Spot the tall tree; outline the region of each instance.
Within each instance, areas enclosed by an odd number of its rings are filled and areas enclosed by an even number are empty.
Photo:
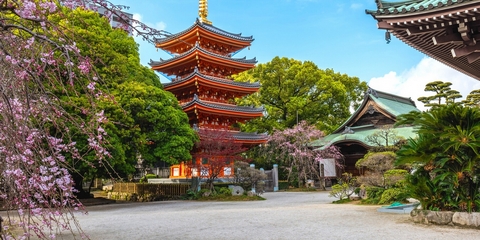
[[[109,123],[99,105],[99,99],[108,97],[99,88],[103,83],[92,67],[100,59],[89,56],[79,49],[80,44],[88,45],[80,34],[72,35],[70,31],[56,20],[63,18],[73,22],[80,19],[66,16],[67,8],[84,7],[98,4],[104,7],[108,15],[115,14],[128,25],[136,20],[126,19],[116,10],[122,10],[103,0],[0,0],[0,158],[5,161],[0,161],[0,199],[10,218],[4,220],[2,227],[9,225],[18,227],[18,231],[0,231],[1,239],[22,239],[36,236],[41,239],[52,239],[65,230],[86,237],[75,219],[74,211],[82,206],[74,196],[74,182],[69,171],[73,171],[72,162],[92,163],[91,158],[101,165],[108,165],[108,152],[105,140],[105,124]],[[140,24],[141,35],[153,40],[151,33],[159,32]],[[84,144],[74,139],[85,140]],[[68,109],[79,109],[74,112]]]
[[[75,169],[72,173],[79,196],[85,195],[82,184],[86,178],[92,180],[96,177],[108,178],[125,177],[135,171],[134,167],[139,157],[143,158],[145,166],[151,165],[161,160],[170,163],[174,163],[191,158],[189,153],[196,139],[196,134],[189,126],[187,117],[172,94],[162,90],[159,78],[150,70],[140,64],[138,47],[133,38],[121,29],[112,29],[108,20],[95,12],[78,8],[72,11],[65,10],[62,16],[54,15],[56,21],[65,29],[63,35],[78,36],[83,40],[77,44],[80,51],[98,61],[92,62],[92,67],[100,77],[101,84],[94,84],[91,88],[96,88],[107,94],[99,100],[109,123],[105,128],[105,140],[110,144],[106,147],[112,156],[107,169],[103,169],[97,162],[95,156],[87,153],[84,158],[89,162],[74,161],[71,166]],[[73,96],[63,97],[76,101],[81,108],[65,108],[72,113],[79,114],[88,104],[83,94],[78,94]],[[85,137],[80,135],[74,139],[81,146],[89,144]],[[58,91],[58,95],[68,95]],[[82,88],[76,92],[83,93]]]
[[[429,96],[419,97],[417,100],[423,103],[427,107],[435,107],[444,104],[454,103],[456,99],[463,97],[459,92],[450,88],[450,86],[453,84],[449,82],[437,81],[427,83],[424,90],[428,92],[433,92],[435,95]]]
[[[465,100],[462,101],[462,102],[465,106],[480,107],[480,89],[475,89],[477,90],[472,90],[467,96]]]
[[[271,132],[275,129],[284,129],[292,127],[302,120],[315,125],[320,129],[329,132],[335,129],[350,116],[350,110],[356,108],[363,97],[368,85],[357,78],[335,72],[331,69],[321,70],[313,62],[307,61],[303,62],[292,59],[276,57],[266,64],[258,64],[256,68],[242,73],[234,77],[237,81],[246,81],[259,80],[262,86],[258,93],[239,100],[239,104],[263,106],[266,110],[265,117],[254,119],[243,127],[248,131]]]
[[[219,129],[199,129],[198,134],[201,140],[195,144],[195,152],[193,161],[189,163],[189,169],[192,171],[196,171],[196,175],[202,178],[206,179],[206,184],[211,191],[214,191],[213,182],[216,179],[222,174],[230,176],[233,171],[231,168],[235,162],[245,160],[241,153],[245,152],[246,148],[242,146],[242,143],[236,142],[231,132]],[[227,175],[225,170],[230,171]],[[197,159],[201,159],[198,162]]]
[[[406,118],[405,120],[413,120],[413,124],[417,126],[418,138],[409,140],[397,153],[397,164],[408,164],[415,169],[406,183],[412,197],[418,199],[421,203],[423,209],[457,211],[480,211],[480,183],[478,179],[480,175],[480,155],[478,150],[480,146],[480,109],[468,107],[455,104],[437,106],[426,112],[422,112],[414,119]]]
[[[273,134],[269,137],[267,144],[261,148],[261,153],[269,158],[271,162],[276,162],[286,170],[288,174],[288,180],[292,183],[298,180],[298,185],[301,186],[309,179],[315,179],[320,180],[320,175],[319,162],[321,162],[325,159],[332,158],[338,160],[344,158],[335,146],[330,146],[320,150],[314,150],[309,147],[309,143],[312,141],[323,137],[324,133],[316,129],[314,125],[310,125],[305,121],[301,121],[300,123],[292,128],[288,128],[284,130],[275,130]]]

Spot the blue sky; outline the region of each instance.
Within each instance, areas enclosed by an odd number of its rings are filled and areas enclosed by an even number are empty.
[[[376,9],[375,0],[253,0],[208,0],[208,19],[217,27],[233,33],[241,33],[255,38],[250,50],[246,49],[238,53],[235,57],[257,58],[258,63],[267,63],[276,56],[292,58],[297,60],[314,62],[321,69],[331,68],[335,71],[360,78],[360,80],[368,82],[372,88],[411,98],[415,100],[420,96],[428,95],[423,90],[426,83],[437,80],[453,82],[452,88],[460,91],[464,97],[473,89],[480,89],[480,82],[454,70],[426,56],[392,36],[392,40],[388,45],[385,40],[385,31],[377,29],[375,20],[369,15],[365,14],[365,9]],[[153,27],[172,33],[180,32],[191,26],[198,16],[198,0],[112,0],[116,4],[125,5],[130,7],[127,11],[143,22]],[[157,51],[153,45],[136,38],[140,46],[140,55],[142,64],[147,65],[150,59],[169,58],[170,56],[161,50]],[[417,102],[418,108],[423,108],[422,104]],[[161,82],[169,81],[162,77]]]

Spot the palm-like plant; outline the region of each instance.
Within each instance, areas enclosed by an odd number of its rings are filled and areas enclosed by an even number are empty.
[[[397,153],[397,164],[410,164],[415,170],[408,179],[407,187],[413,197],[418,198],[424,208],[431,209],[461,211],[480,211],[480,157],[478,149],[480,148],[480,109],[461,106],[456,104],[451,104],[437,107],[427,112],[420,113],[414,118],[408,115],[403,117],[401,123],[411,123],[417,126],[418,138],[409,140]]]

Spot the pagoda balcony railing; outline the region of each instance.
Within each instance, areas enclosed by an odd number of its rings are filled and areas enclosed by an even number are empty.
[[[203,97],[199,98],[203,101],[213,102],[218,103],[232,105],[232,104],[227,103],[230,101],[227,99],[221,99],[205,97]],[[178,100],[180,105],[182,105],[191,102],[193,100],[193,96],[192,98],[180,99]]]
[[[233,132],[239,132],[240,130],[240,128],[236,127],[223,125],[209,124],[201,124],[200,127],[202,129],[208,129],[221,130],[225,130]]]
[[[218,74],[213,72],[201,70],[202,71],[198,71],[202,74],[211,77],[216,78],[220,80],[227,80],[233,81],[233,80],[230,76],[226,76],[221,74]],[[187,78],[191,73],[187,73],[189,74],[184,74],[180,76],[176,76],[171,78],[170,80],[173,82],[180,81]]]

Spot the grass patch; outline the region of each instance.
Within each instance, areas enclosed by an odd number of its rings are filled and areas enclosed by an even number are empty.
[[[348,203],[352,202],[352,200],[348,198],[345,198],[345,199],[333,201],[332,203],[337,204],[341,204]]]
[[[235,196],[215,195],[217,196],[199,197],[198,200],[201,201],[251,201],[266,200],[266,199],[260,196],[249,196],[245,195]]]

